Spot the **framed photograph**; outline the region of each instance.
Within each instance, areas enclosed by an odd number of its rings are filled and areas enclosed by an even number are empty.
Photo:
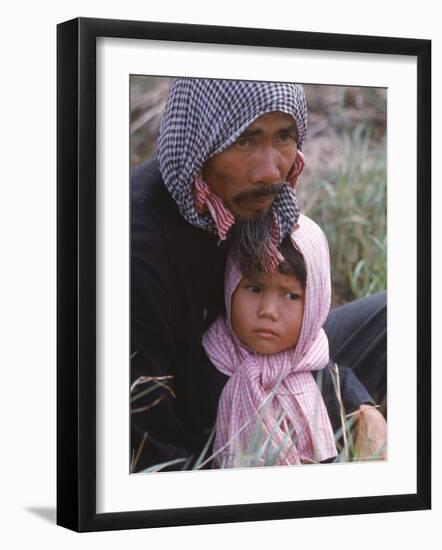
[[[426,40],[81,18],[58,24],[57,132],[58,146],[57,523],[77,532],[428,509],[431,505],[430,380],[431,42]],[[352,317],[352,339],[342,339]],[[291,328],[286,341],[284,330],[283,318]],[[249,319],[261,319],[258,329]],[[291,259],[294,249],[302,260]]]

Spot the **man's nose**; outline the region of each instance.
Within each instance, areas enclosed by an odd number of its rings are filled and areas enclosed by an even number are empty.
[[[277,321],[279,316],[278,311],[277,305],[274,299],[270,297],[262,297],[258,311],[258,318],[265,318],[269,319],[273,321]]]
[[[279,157],[278,152],[271,147],[266,147],[257,152],[254,160],[253,177],[253,183],[269,185],[281,181],[281,176],[278,163]]]

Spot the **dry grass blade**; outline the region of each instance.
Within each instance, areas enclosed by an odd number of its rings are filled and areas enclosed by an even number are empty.
[[[138,393],[131,397],[130,401],[131,403],[145,396],[154,391],[160,387],[165,389],[175,398],[176,396],[172,388],[164,382],[164,380],[173,379],[173,376],[151,377],[141,376],[132,384],[130,389],[131,394],[137,386],[151,382],[155,383],[150,387]]]
[[[149,376],[141,376],[131,385],[130,389],[131,393],[135,388],[138,385],[154,381],[155,382],[160,382],[169,379],[173,379],[173,375],[169,375],[165,376],[161,376],[157,377]]]
[[[360,414],[360,412],[361,411],[357,410],[347,414],[344,417],[348,419],[352,417],[356,416]],[[369,405],[374,409],[380,409],[380,405]]]
[[[142,441],[141,441],[134,459],[131,464],[130,471],[130,473],[134,473],[134,472],[139,461],[141,455],[143,451],[148,434],[146,431],[143,435]]]
[[[154,407],[160,403],[165,397],[165,395],[162,395],[153,402],[150,404],[143,407],[140,407],[135,409],[131,409],[130,413],[132,414],[144,412]]]
[[[159,464],[153,466],[143,470],[138,473],[150,473],[157,472],[167,467],[185,462],[186,462],[187,458],[179,458],[177,459],[176,459]]]
[[[265,466],[270,466],[275,464],[278,457],[289,441],[291,441],[290,445],[286,451],[284,456],[288,455],[296,444],[302,432],[294,438],[292,437],[295,432],[295,427],[294,427],[288,431],[283,438],[279,444],[276,448],[274,452],[270,451],[266,461]]]
[[[164,106],[161,104],[151,108],[147,110],[131,124],[131,135],[137,131],[153,119],[161,114]]]
[[[334,363],[331,371],[333,374],[332,379],[334,387],[337,400],[339,405],[340,417],[342,432],[342,436],[344,444],[344,451],[343,449],[345,460],[348,461],[350,456],[348,445],[347,432],[346,428],[345,413],[345,409],[343,403],[341,392],[339,371],[338,367],[336,363]]]
[[[281,442],[276,449],[274,455],[271,465],[275,464],[278,457],[282,451],[289,441],[291,441],[290,445],[287,449],[283,457],[288,456],[291,451],[298,441],[303,432],[303,428],[293,439],[293,435],[295,434],[295,427],[288,431]]]
[[[251,466],[258,466],[262,458],[264,457],[264,462],[266,463],[268,459],[268,454],[271,453],[271,449],[273,438],[275,434],[280,428],[286,417],[285,413],[283,412],[274,424],[271,429],[264,441],[256,450],[253,446],[248,446],[246,453],[248,456],[252,455]]]
[[[159,86],[141,94],[134,97],[131,102],[131,109],[133,110],[145,107],[146,106],[155,105],[159,102],[163,103],[167,95],[169,88],[168,82],[167,84],[159,85]]]
[[[204,461],[199,464],[199,465],[200,466],[193,468],[197,470],[202,468],[219,455],[225,450],[246,427],[250,424],[251,420],[250,418],[232,437],[232,438],[227,441],[225,445],[224,445],[211,455]]]
[[[200,469],[207,464],[212,460],[220,455],[238,436],[251,422],[253,419],[249,417],[248,421],[243,424],[240,428],[227,442],[214,453],[211,455],[195,469]],[[258,409],[258,411],[262,410],[265,405],[268,404],[269,399],[273,398],[273,394],[271,394],[265,398],[263,402]],[[259,413],[262,414],[262,412]]]
[[[205,456],[211,444],[215,434],[215,427],[214,427],[204,447],[195,463],[194,468],[194,469],[198,469],[198,468],[202,463]]]

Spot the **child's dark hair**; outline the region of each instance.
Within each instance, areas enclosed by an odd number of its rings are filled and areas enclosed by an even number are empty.
[[[298,279],[303,289],[305,290],[307,274],[304,258],[300,251],[296,247],[292,240],[290,235],[287,235],[280,244],[279,249],[284,259],[278,266],[278,271],[283,274],[287,275],[294,276]],[[241,269],[242,274],[247,277],[251,278],[262,270],[257,264],[252,266],[248,265],[246,267]]]
[[[307,274],[306,266],[304,258],[300,251],[296,247],[291,238],[288,234],[281,243],[279,249],[284,259],[278,266],[278,271],[283,274],[295,276],[299,281],[303,289],[305,290]]]

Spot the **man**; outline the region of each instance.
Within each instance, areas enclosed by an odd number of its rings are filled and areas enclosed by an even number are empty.
[[[207,441],[214,423],[219,396],[226,380],[207,360],[201,345],[202,334],[222,310],[223,277],[227,250],[234,251],[242,267],[260,266],[271,272],[280,260],[278,246],[297,221],[299,213],[294,188],[304,165],[302,147],[306,133],[307,110],[302,87],[296,84],[180,79],[173,83],[160,127],[158,159],[137,168],[132,175],[131,319],[132,373],[131,438],[131,471],[140,471],[157,464],[171,462],[170,469],[190,468]],[[385,298],[378,303],[366,302],[345,312],[346,330],[338,311],[330,319],[328,331],[334,335],[334,361],[353,359],[348,365],[353,368],[363,350],[352,337],[357,326],[360,338],[377,342],[356,369],[371,382],[373,361],[385,377]],[[361,454],[368,454],[374,446],[385,440],[385,420],[371,405],[373,400],[350,368],[342,367],[340,371],[340,386],[346,412],[356,411],[356,436]],[[322,392],[326,404],[334,390],[330,372]],[[370,323],[355,320],[355,312]],[[370,392],[377,382],[369,385]]]

